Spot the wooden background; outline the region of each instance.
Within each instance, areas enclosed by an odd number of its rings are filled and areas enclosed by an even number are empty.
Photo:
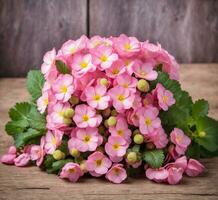
[[[43,54],[54,47],[59,48],[63,42],[70,38],[76,39],[83,34],[90,36],[98,34],[102,36],[116,36],[122,33],[135,36],[142,40],[148,39],[153,42],[160,42],[169,52],[175,56],[178,61],[183,63],[210,62],[218,62],[218,0],[0,0],[0,77],[14,77],[25,76],[27,71],[35,66],[40,68]]]

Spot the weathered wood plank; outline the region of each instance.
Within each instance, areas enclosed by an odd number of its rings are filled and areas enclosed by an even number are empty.
[[[86,25],[87,11],[87,0],[39,0],[35,1],[31,0],[0,0],[0,73],[0,77],[8,76],[12,77],[25,76],[27,71],[34,66],[39,67],[41,64],[44,53],[54,47],[59,48],[62,43],[71,38],[75,39],[86,33],[87,23]]]
[[[192,62],[218,62],[218,14],[218,1],[210,0],[205,1],[193,0],[161,0],[159,1],[149,0],[90,0],[90,35],[94,35],[98,34],[104,36],[116,36],[122,33],[138,37],[142,41],[147,39],[153,42],[158,42],[178,59],[179,62],[187,63]]]
[[[119,198],[120,200],[129,199],[158,199],[181,200],[185,199],[208,200],[218,199],[218,175],[217,171],[218,165],[218,158],[211,159],[205,159],[201,161],[206,165],[207,171],[202,176],[194,178],[185,177],[180,185],[174,186],[153,183],[143,178],[139,179],[129,179],[126,183],[119,185],[112,184],[103,179],[83,178],[78,183],[74,184],[59,179],[54,175],[49,175],[44,172],[42,172],[36,167],[32,167],[20,168],[12,166],[10,167],[0,164],[0,198],[5,200],[12,199],[22,200],[25,199],[67,199],[113,199]],[[197,64],[193,65],[182,65],[181,70],[181,81],[182,87],[190,92],[194,99],[203,98],[207,99],[210,104],[210,111],[209,115],[217,119],[218,119],[218,80],[217,76],[218,72],[218,64]],[[18,101],[23,101],[28,99],[28,95],[25,88],[25,79],[20,79],[4,78],[0,80],[0,112],[0,154],[6,151],[6,149],[12,142],[10,138],[4,133],[4,126],[8,119],[7,113],[8,109]]]

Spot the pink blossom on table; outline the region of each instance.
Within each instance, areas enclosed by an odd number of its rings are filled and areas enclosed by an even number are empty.
[[[125,89],[129,89],[130,91],[135,92],[136,90],[137,83],[137,79],[133,77],[126,73],[124,73],[116,77],[115,82],[114,80],[114,85],[118,85],[124,87]]]
[[[132,107],[134,100],[135,97],[133,92],[132,92],[128,89],[126,89],[118,85],[112,88],[108,91],[108,93],[110,96],[112,100],[112,103],[114,107],[118,112],[122,112],[126,109],[128,109]]]
[[[73,61],[71,66],[72,70],[72,75],[77,78],[79,78],[83,76],[87,73],[90,72],[94,72],[96,70],[96,66],[93,63],[93,59],[91,54],[84,54],[86,55],[81,54],[77,54],[73,57]]]
[[[10,148],[9,146],[8,152],[2,156],[1,157],[0,161],[5,164],[14,164],[14,160],[16,157],[16,147],[15,146],[11,146]]]
[[[158,83],[156,87],[156,92],[159,106],[165,111],[167,111],[171,105],[172,106],[176,102],[174,98],[172,93],[168,90],[165,89],[162,84]]]
[[[79,164],[71,162],[70,162],[66,164],[65,164],[60,174],[60,178],[67,179],[71,182],[77,182],[79,178],[79,177],[83,176],[84,173],[82,171],[79,165]]]
[[[55,65],[56,55],[56,51],[54,47],[51,51],[46,52],[46,53],[43,58],[43,64],[41,66],[41,72],[45,75],[46,79],[52,71],[56,70]]]
[[[109,94],[108,96],[107,93],[107,88],[105,86],[99,85],[94,86],[96,87],[91,87],[91,86],[86,88],[85,91],[86,100],[89,106],[91,106],[93,108],[100,109],[98,110],[103,110],[107,108],[109,104],[110,98]]]
[[[158,74],[154,69],[154,63],[151,61],[144,62],[140,61],[139,61],[133,66],[133,71],[136,76],[140,78],[144,78],[143,79],[151,81],[156,79],[158,75]]]
[[[62,54],[66,56],[71,56],[78,52],[79,52],[86,48],[86,44],[88,39],[87,37],[83,35],[84,36],[82,36],[78,39],[76,41],[72,40],[69,40],[62,45],[61,50]]]
[[[168,169],[167,171],[166,169],[162,167],[158,169],[148,168],[146,169],[146,173],[145,173],[147,178],[154,181],[159,183],[162,182],[166,181],[169,175]]]
[[[98,65],[100,70],[104,70],[108,68],[110,68],[114,61],[118,60],[118,55],[115,53],[113,53],[113,49],[111,47],[103,46],[104,45],[100,46],[92,51],[92,55],[94,56],[95,64]]]
[[[150,133],[151,133],[156,129],[160,127],[161,127],[161,122],[159,118],[158,117],[159,112],[157,108],[152,106],[145,108],[141,108],[138,113],[139,121],[139,128],[141,133],[146,136],[147,135]]]
[[[94,172],[98,174],[106,174],[109,168],[111,167],[112,163],[110,159],[108,158],[102,153],[98,151],[95,152],[90,155],[89,156],[86,162],[86,167],[89,172]]]
[[[63,135],[63,132],[62,132],[58,130],[50,131],[48,130],[45,136],[45,147],[44,147],[46,154],[53,154],[57,147],[61,144]]]
[[[186,170],[185,169],[185,173],[189,176],[193,177],[197,176],[203,172],[205,168],[200,162],[194,159],[189,159]]]
[[[129,143],[131,142],[131,134],[132,134],[130,129],[128,129],[128,125],[127,122],[124,117],[117,117],[117,122],[115,126],[109,127],[109,132],[110,132],[112,136],[119,136],[123,138]]]
[[[175,128],[174,128],[172,132],[171,131],[170,136],[171,142],[175,144],[176,145],[175,148],[176,152],[180,155],[184,155],[187,149],[191,142],[191,140],[188,136],[187,137],[181,129]]]
[[[105,177],[110,181],[114,183],[118,183],[117,184],[122,182],[127,178],[127,174],[125,169],[124,169],[122,164],[114,164],[111,168],[107,173]]]
[[[53,91],[57,100],[64,101],[62,102],[67,102],[70,98],[74,91],[73,77],[70,75],[68,74],[62,75],[63,74],[59,75],[55,82],[53,83],[52,88]]]
[[[102,136],[99,135],[98,133],[98,129],[96,128],[82,128],[84,129],[79,128],[76,132],[76,136],[78,144],[77,145],[77,149],[81,152],[91,151],[95,151],[99,143],[98,141]]]
[[[101,37],[97,35],[98,36],[95,36],[91,37],[91,38],[88,43],[88,48],[90,49],[94,49],[100,46],[105,45],[103,46],[108,46],[108,47],[112,46],[112,42],[111,40],[107,38]]]
[[[127,37],[126,35],[122,34],[119,37],[115,38],[113,38],[113,44],[114,48],[121,57],[130,57],[135,55],[140,52],[141,48],[140,42],[134,37]]]
[[[183,169],[182,168],[170,167],[168,170],[168,175],[167,182],[172,185],[178,184],[182,179],[183,171]]]
[[[115,78],[119,75],[125,72],[124,63],[120,58],[119,60],[117,60],[114,62],[113,63],[110,68],[108,68],[105,70],[107,77],[115,79],[113,78]]]
[[[109,136],[107,143],[105,145],[105,150],[108,155],[114,157],[120,157],[124,156],[128,147],[128,144],[125,139],[119,136]]]
[[[102,119],[101,115],[96,114],[96,110],[91,107],[84,104],[79,104],[81,105],[77,105],[75,109],[75,114],[73,118],[74,121],[79,128],[93,127],[97,127],[101,123]]]
[[[28,153],[24,153],[20,154],[18,157],[17,156],[14,160],[15,167],[16,166],[20,167],[28,165],[30,160],[30,154]]]

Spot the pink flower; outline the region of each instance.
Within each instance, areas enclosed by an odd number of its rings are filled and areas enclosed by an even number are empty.
[[[158,75],[158,73],[153,69],[154,63],[150,62],[142,63],[144,62],[139,61],[134,65],[133,70],[137,77],[145,79],[151,81],[156,79]]]
[[[45,136],[45,150],[46,154],[53,154],[53,153],[56,149],[61,143],[63,135],[64,134],[60,131],[56,130],[52,132],[50,131],[48,131]]]
[[[14,160],[16,157],[16,147],[15,146],[11,146],[8,150],[7,154],[6,154],[1,157],[1,162],[5,164],[14,164]]]
[[[128,142],[131,142],[131,138],[130,140],[131,134],[132,134],[130,129],[128,129],[128,125],[125,119],[126,118],[121,117],[117,117],[117,121],[116,126],[110,127],[109,128],[109,132],[110,132],[112,136],[119,136],[123,138]]]
[[[178,154],[181,155],[185,154],[185,152],[187,149],[187,148],[191,142],[190,138],[184,134],[182,130],[177,128],[174,128],[170,135],[170,138],[172,142],[176,145],[175,149]]]
[[[123,87],[130,90],[131,91],[135,92],[136,90],[137,83],[137,79],[133,77],[126,73],[124,73],[120,75],[116,78],[114,83]]]
[[[133,67],[136,63],[136,60],[127,58],[124,58],[122,59],[124,63],[124,67],[127,74],[128,73],[130,75],[134,74],[133,73]]]
[[[156,169],[148,168],[146,171],[146,177],[149,179],[159,183],[160,182],[161,182],[165,181],[168,177],[169,173],[168,170],[167,170],[162,167],[163,168]]]
[[[187,167],[185,171],[185,173],[189,176],[193,176],[191,177],[197,176],[203,172],[205,168],[200,162],[194,159],[189,159]]]
[[[71,66],[72,70],[72,73],[74,77],[79,78],[86,74],[88,72],[92,72],[96,70],[96,66],[93,63],[91,54],[81,55],[83,54],[76,54],[73,59],[73,62]]]
[[[28,153],[23,153],[21,154],[17,157],[14,159],[14,163],[15,165],[20,167],[25,166],[29,163],[30,159],[30,154]]]
[[[157,97],[159,105],[164,111],[167,111],[170,106],[174,104],[175,104],[175,100],[172,93],[168,90],[167,90],[162,86],[163,85],[158,83],[156,87]]]
[[[133,104],[134,100],[134,95],[131,91],[120,86],[115,86],[114,88],[110,89],[108,93],[113,101],[113,105],[118,112],[122,112],[123,110],[131,108]]]
[[[170,167],[168,170],[168,176],[167,181],[169,184],[173,184],[173,185],[177,184],[181,181],[183,173],[183,169],[182,168]]]
[[[98,85],[94,87],[87,87],[85,90],[85,92],[86,100],[89,105],[90,106],[97,109],[102,110],[106,109],[108,107],[110,99],[110,97],[111,96],[107,95],[107,89],[106,87],[101,85]]]
[[[94,127],[98,127],[102,120],[102,117],[99,115],[97,115],[95,109],[84,104],[79,104],[81,105],[76,106],[75,110],[75,114],[73,118],[74,121],[79,128]]]
[[[146,41],[142,43],[142,48],[143,56],[144,54],[145,58],[149,59],[147,58],[157,58],[161,53],[161,45],[159,44],[156,45],[148,42],[149,41]]]
[[[88,47],[90,49],[94,49],[100,46],[105,45],[103,46],[108,46],[108,47],[112,46],[112,42],[111,40],[107,38],[103,38],[97,35],[98,36],[94,36],[89,40]]]
[[[128,147],[128,145],[126,141],[126,140],[119,136],[111,136],[108,138],[108,142],[105,145],[105,150],[108,155],[114,157],[120,157],[124,156]]]
[[[105,71],[107,76],[114,79],[115,78],[119,75],[125,72],[124,63],[123,61],[119,59],[120,60],[118,60],[114,62],[113,63],[111,67],[106,69]]]
[[[141,133],[145,135],[147,135],[152,132],[156,129],[160,127],[161,126],[161,122],[159,118],[157,117],[159,112],[158,113],[158,109],[154,107],[147,107],[149,108],[144,108],[140,109],[140,112],[138,112],[139,120],[139,128]]]
[[[70,98],[74,91],[73,78],[71,75],[67,74],[63,75],[59,75],[55,82],[53,83],[52,88],[55,94],[56,99],[64,102],[67,102]]]
[[[114,61],[118,60],[118,55],[114,53],[113,54],[113,49],[111,47],[103,46],[104,45],[100,46],[96,49],[93,50],[93,54],[95,57],[95,63],[100,66],[99,67],[100,70],[104,70],[110,67]]]
[[[41,112],[39,113],[44,113],[48,105],[49,101],[48,92],[44,92],[41,97],[37,100],[37,104],[38,110]]]
[[[138,40],[134,37],[127,37],[126,35],[122,34],[119,37],[115,38],[114,39],[114,44],[113,44],[115,49],[118,53],[121,56],[126,57],[130,57],[134,55],[136,55],[136,53],[140,52],[141,46]]]
[[[60,174],[60,178],[66,178],[70,181],[72,182],[76,182],[79,178],[81,176],[83,176],[83,173],[80,167],[77,163],[70,162],[66,164],[65,165],[62,169],[61,173]]]
[[[134,111],[134,109],[130,109],[125,112],[127,118],[127,122],[131,125],[133,125],[137,127],[139,126],[139,116],[137,114],[140,108],[139,106],[139,109],[135,109]]]
[[[114,183],[121,183],[123,181],[127,178],[127,174],[125,169],[124,169],[122,164],[114,164],[108,172],[107,171],[106,177],[108,180]]]
[[[98,151],[97,151],[93,153],[89,156],[87,161],[86,162],[86,167],[88,171],[94,172],[101,175],[104,174],[106,174],[108,170],[112,164],[112,162],[102,153]]]

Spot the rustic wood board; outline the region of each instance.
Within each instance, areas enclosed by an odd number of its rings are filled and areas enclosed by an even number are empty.
[[[18,199],[16,200],[43,199],[105,199],[137,199],[160,200],[164,199],[175,200],[191,199],[202,200],[213,200],[218,199],[218,175],[217,171],[218,167],[218,158],[201,160],[207,169],[205,173],[199,177],[193,178],[185,177],[180,185],[172,186],[161,184],[155,184],[143,178],[139,179],[129,179],[126,183],[118,185],[113,184],[101,179],[89,178],[83,178],[78,183],[74,184],[59,179],[54,175],[49,175],[41,171],[36,167],[19,168],[14,166],[10,166],[0,164],[0,199],[3,200]],[[204,98],[208,100],[210,104],[210,115],[218,120],[218,64],[196,64],[192,65],[182,65],[181,70],[181,79],[182,87],[192,94],[193,99]],[[0,82],[0,154],[4,153],[8,147],[12,142],[11,138],[4,133],[4,125],[8,119],[7,111],[15,102],[27,100],[28,96],[25,87],[25,79],[2,78]]]

